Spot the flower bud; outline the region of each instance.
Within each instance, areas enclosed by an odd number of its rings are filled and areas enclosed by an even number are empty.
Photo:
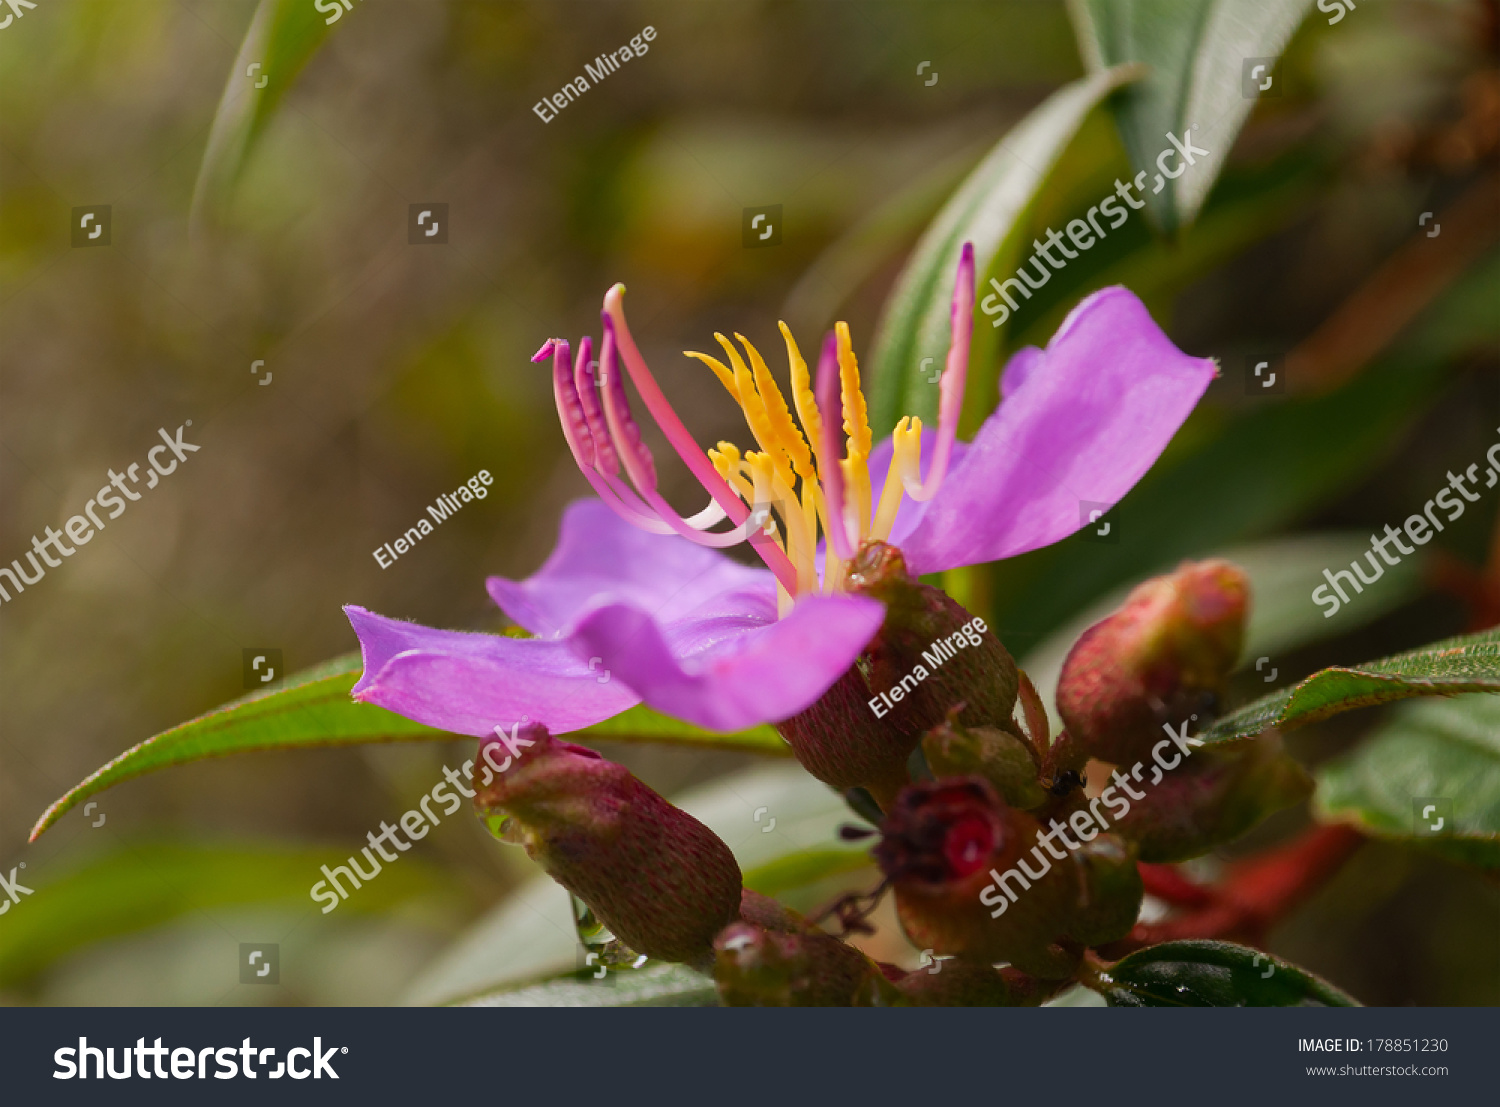
[[[987,779],[1007,805],[1025,810],[1036,809],[1048,801],[1048,794],[1038,781],[1038,766],[1036,756],[1024,741],[1005,731],[985,726],[966,728],[949,719],[923,736],[921,747],[928,765],[936,778],[973,775]]]
[[[1082,845],[1073,858],[1079,866],[1083,892],[1068,928],[1068,936],[1087,946],[1098,946],[1121,938],[1128,934],[1138,919],[1144,893],[1143,884],[1137,864],[1135,848],[1118,835],[1107,832]]]
[[[1080,951],[1058,945],[1079,897],[1078,868],[1063,851],[1043,853],[1041,827],[1029,814],[1003,805],[988,782],[978,776],[914,783],[903,790],[882,825],[882,840],[873,853],[895,890],[898,918],[915,947],[985,962],[1007,961],[1028,974],[1048,978],[1067,977],[1076,965]]]
[[[536,725],[482,741],[475,773],[475,805],[497,836],[520,844],[555,880],[588,904],[600,921],[629,948],[653,958],[707,965],[714,935],[740,914],[742,875],[730,849],[707,827],[671,804],[624,769],[586,748],[552,738],[544,728]]]
[[[1135,588],[1118,611],[1084,632],[1067,657],[1058,683],[1057,709],[1074,741],[1089,755],[1114,764],[1129,765],[1144,758],[1159,739],[1163,723],[1180,724],[1194,710],[1216,700],[1242,646],[1249,584],[1243,571],[1225,560],[1186,562],[1171,574],[1149,580]]]
[[[909,576],[900,550],[883,543],[870,541],[849,561],[847,583],[851,591],[878,599],[886,605],[885,621],[860,660],[872,696],[883,705],[889,725],[912,739],[911,749],[923,733],[944,722],[951,708],[962,705],[957,721],[966,726],[988,725],[1010,730],[1019,681],[1015,662],[986,624],[944,593]]]
[[[801,764],[812,776],[842,792],[859,786],[868,790],[880,804],[887,804],[908,781],[907,762],[916,743],[914,738],[874,716],[868,704],[871,693],[863,675],[857,667],[848,670],[815,703],[799,714],[775,725]]]
[[[742,920],[725,928],[715,939],[714,977],[724,1006],[806,1007],[811,1006],[890,1006],[900,998],[877,965],[857,949],[825,933],[809,928],[792,931],[765,928]]]
[[[1187,860],[1233,840],[1273,812],[1297,802],[1311,793],[1313,783],[1299,763],[1284,752],[1280,738],[1272,735],[1249,742],[1197,748],[1179,764],[1175,759],[1164,773],[1157,766],[1167,766],[1164,759],[1151,767],[1151,776],[1141,783],[1145,798],[1131,800],[1130,812],[1115,821],[1113,829],[1137,844],[1141,861],[1160,863]]]

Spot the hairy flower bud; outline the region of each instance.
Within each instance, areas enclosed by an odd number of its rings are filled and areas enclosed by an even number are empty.
[[[1313,783],[1298,762],[1285,753],[1280,738],[1273,734],[1249,742],[1198,748],[1145,789],[1145,798],[1133,801],[1129,813],[1115,822],[1114,830],[1137,843],[1141,861],[1160,863],[1187,860],[1235,839],[1271,813],[1299,801],[1311,793]]]
[[[886,804],[908,780],[907,763],[916,740],[873,715],[868,705],[870,690],[858,668],[849,668],[817,702],[799,714],[776,725],[802,766],[817,779],[841,791],[860,786],[868,790],[879,803]]]
[[[1069,936],[1087,946],[1098,946],[1121,938],[1128,934],[1138,918],[1144,894],[1143,884],[1137,863],[1135,848],[1118,834],[1099,834],[1093,841],[1082,843],[1074,858],[1080,868],[1083,894],[1068,928]]]
[[[870,541],[849,562],[847,582],[850,590],[882,601],[887,606],[884,624],[859,661],[872,694],[892,727],[911,738],[911,750],[924,732],[944,722],[953,706],[963,705],[957,721],[966,726],[990,726],[1010,729],[1020,679],[1013,659],[986,624],[944,593],[909,576],[900,550],[883,543]]]
[[[1029,814],[1006,806],[983,778],[968,777],[916,783],[903,790],[882,825],[882,840],[873,853],[895,890],[898,918],[914,946],[983,962],[1007,961],[1028,974],[1051,979],[1070,975],[1080,951],[1059,946],[1080,895],[1078,866],[1060,850],[1055,859],[1041,850],[1042,828]]]
[[[909,578],[899,549],[875,541],[865,545],[849,563],[847,582],[851,590],[881,600],[886,606],[886,620],[855,666],[845,673],[813,706],[776,726],[800,762],[813,776],[837,789],[866,788],[884,808],[909,780],[907,764],[924,731],[942,723],[956,707],[961,725],[1010,729],[1019,678],[1014,663],[1002,644],[985,626],[942,592]]]
[[[1074,741],[1089,755],[1111,763],[1128,765],[1144,758],[1159,739],[1163,723],[1177,724],[1222,694],[1224,682],[1242,646],[1249,584],[1243,571],[1225,560],[1186,562],[1173,573],[1144,582],[1132,591],[1120,609],[1084,633],[1066,658],[1058,684],[1057,709]]]
[[[808,928],[795,930],[769,929],[743,920],[726,927],[715,939],[714,977],[724,1006],[890,1006],[900,998],[876,964],[855,948],[823,932]]]
[[[966,728],[949,719],[928,732],[922,739],[921,747],[929,768],[937,778],[974,775],[985,778],[1009,806],[1029,811],[1042,806],[1050,798],[1038,781],[1039,769],[1036,756],[1025,742],[1008,732],[985,726]]]
[[[510,737],[484,739],[475,771],[475,805],[499,838],[520,844],[555,880],[588,904],[600,921],[629,948],[653,958],[707,965],[715,933],[739,916],[741,904],[741,872],[730,849],[707,827],[668,802],[624,769],[589,749],[552,738],[542,726],[519,728]]]

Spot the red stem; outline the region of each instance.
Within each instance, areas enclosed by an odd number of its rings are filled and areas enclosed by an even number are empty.
[[[1188,881],[1174,867],[1142,863],[1139,867],[1147,892],[1187,911],[1159,922],[1138,924],[1128,937],[1100,951],[1111,959],[1137,949],[1167,941],[1194,938],[1232,939],[1259,946],[1269,928],[1319,889],[1363,842],[1362,834],[1350,827],[1338,824],[1315,827],[1290,843],[1231,866],[1224,882],[1215,889]]]

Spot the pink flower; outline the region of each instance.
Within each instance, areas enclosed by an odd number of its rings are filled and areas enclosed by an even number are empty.
[[[597,381],[586,337],[571,367],[567,342],[549,339],[534,360],[552,356],[556,400],[568,446],[599,497],[573,503],[564,514],[558,545],[539,573],[523,581],[490,578],[489,594],[533,639],[436,630],[346,607],[362,646],[365,669],[353,695],[438,728],[477,736],[530,718],[558,734],[586,727],[641,702],[701,726],[726,731],[787,719],[812,705],[853,663],[882,624],[882,604],[844,590],[844,563],[865,541],[882,540],[901,548],[914,575],[1010,557],[1059,541],[1080,528],[1082,503],[1116,504],[1151,466],[1217,373],[1211,360],[1187,357],[1161,332],[1138,299],[1122,286],[1101,290],[1079,303],[1044,350],[1025,348],[1005,368],[1002,403],[967,445],[955,438],[966,376],[974,294],[973,250],[966,245],[960,262],[937,428],[903,418],[890,439],[873,444],[848,328],[841,322],[823,344],[815,382],[784,323],[793,402],[788,405],[757,350],[740,336],[745,355],[720,334],[725,360],[691,354],[712,368],[743,411],[760,450],[743,454],[727,442],[706,453],[695,443],[657,384],[627,329],[620,284],[606,294]],[[657,492],[655,466],[627,404],[621,363],[647,409],[710,497],[706,508],[693,517],[681,517]],[[719,551],[747,541],[766,567],[746,568]]]

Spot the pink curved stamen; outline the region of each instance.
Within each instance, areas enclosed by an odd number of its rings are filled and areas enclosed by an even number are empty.
[[[600,390],[605,418],[613,445],[626,473],[640,494],[649,501],[648,491],[655,489],[657,479],[653,456],[644,443],[639,426],[634,419],[618,368],[614,335],[606,318],[600,354]]]
[[[610,478],[593,469],[583,469],[582,472],[602,501],[618,515],[634,526],[648,532],[662,535],[675,533],[674,529],[655,514],[628,489],[619,484],[618,478]],[[639,506],[632,506],[632,501]]]
[[[592,339],[585,335],[580,341],[579,351],[573,372],[573,381],[587,427],[595,443],[596,467],[602,474],[613,476],[619,472],[619,463],[614,451],[600,408],[591,360]]]
[[[615,337],[612,321],[606,315],[600,361],[600,372],[604,417],[612,435],[616,451],[638,493],[671,531],[701,546],[720,549],[732,547],[756,536],[763,538],[764,517],[758,518],[747,511],[730,531],[706,534],[678,514],[656,489],[655,469],[649,450],[640,439],[639,429],[629,411],[622,377],[618,370]],[[794,586],[796,578],[794,569],[779,548],[772,547],[784,563]],[[775,574],[776,566],[768,561],[768,565]]]
[[[660,520],[659,516],[617,475],[600,474],[601,478],[622,503],[628,505],[641,514],[649,517],[653,522],[652,530],[657,533],[676,533],[672,528]],[[695,515],[687,517],[686,524],[701,532],[725,519],[726,515],[716,502],[711,501]]]
[[[604,335],[600,367],[606,366],[605,350],[616,365],[621,359],[647,408],[678,455],[738,529],[746,523],[751,513],[695,442],[659,388],[633,340],[624,317],[622,299],[623,285],[615,284],[604,297]],[[789,594],[796,594],[796,572],[792,562],[758,524],[747,539]],[[627,470],[645,500],[662,513],[669,525],[677,516],[655,493],[654,466],[649,492],[630,470],[631,460],[617,437],[615,445]],[[616,383],[623,399],[623,382],[610,380],[611,373],[606,368],[603,390],[607,422],[610,416]],[[704,545],[708,536],[693,530],[684,520],[685,536]]]
[[[955,285],[951,311],[951,335],[945,370],[940,382],[940,403],[937,441],[927,477],[919,483],[913,476],[904,478],[903,483],[907,496],[916,501],[926,501],[934,495],[946,476],[962,410],[971,340],[975,285],[975,263],[972,243],[966,242],[963,247]]]
[[[538,362],[552,354],[554,396],[566,442],[580,471],[595,489],[603,502],[628,522],[653,533],[672,533],[671,527],[642,508],[646,507],[629,490],[613,488],[608,474],[601,474],[595,467],[595,460],[607,449],[609,458],[614,458],[612,447],[605,439],[603,420],[598,421],[599,436],[592,430],[587,415],[588,405],[584,395],[597,400],[590,392],[581,393],[576,386],[577,375],[568,372],[569,346],[565,339],[548,339],[531,361]],[[585,336],[580,345],[580,360],[586,359],[591,341]]]
[[[549,339],[531,360],[540,361],[550,353],[553,357],[554,394],[566,441],[580,470],[606,504],[632,524],[653,533],[674,533],[674,529],[662,520],[618,477],[619,465],[600,406],[590,367],[591,338],[584,336],[570,381],[564,368],[568,357],[568,343],[561,339]],[[686,522],[695,529],[701,530],[720,522],[726,516],[716,503],[712,503]]]
[[[568,367],[569,345],[565,339],[548,339],[532,358],[533,363],[540,362],[552,354],[554,396],[564,436],[576,463],[581,470],[588,471],[593,467],[596,455],[593,438],[577,391]]]
[[[822,347],[814,387],[815,401],[819,410],[822,432],[819,441],[814,443],[827,513],[828,536],[836,556],[843,562],[853,556],[853,543],[849,535],[845,506],[845,492],[841,462],[842,446],[840,435],[842,424],[842,407],[836,338],[834,332],[829,332]]]

